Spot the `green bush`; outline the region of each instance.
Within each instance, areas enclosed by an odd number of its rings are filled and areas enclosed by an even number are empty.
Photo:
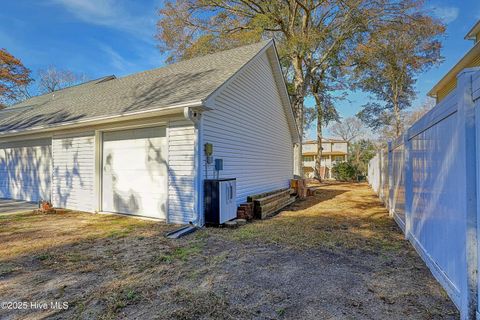
[[[357,167],[357,166],[350,162],[339,162],[341,163],[336,163],[332,168],[332,173],[334,178],[339,181],[353,181],[357,179],[357,175],[359,175],[359,171]]]

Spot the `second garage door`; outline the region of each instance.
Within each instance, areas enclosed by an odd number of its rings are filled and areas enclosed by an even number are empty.
[[[103,137],[103,160],[102,197],[103,211],[138,215],[155,218],[166,219],[167,211],[168,179],[166,127],[154,127],[110,132],[104,132]]]

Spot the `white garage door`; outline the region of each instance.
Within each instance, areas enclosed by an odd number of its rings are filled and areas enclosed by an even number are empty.
[[[0,144],[0,198],[4,198],[30,201],[51,200],[51,168],[52,164],[51,149],[51,139],[40,139]]]
[[[103,178],[102,183],[103,211],[139,215],[150,217],[165,219],[167,212],[168,175],[167,164],[167,140],[165,127],[155,127],[109,132],[104,132],[103,137]]]

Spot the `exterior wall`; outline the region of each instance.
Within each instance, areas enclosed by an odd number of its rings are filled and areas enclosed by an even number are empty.
[[[195,216],[195,200],[196,202],[195,192],[198,192],[195,187],[194,170],[195,172],[195,130],[193,122],[183,120],[169,121],[167,130],[168,140],[168,166],[169,170],[168,213],[168,221],[172,223],[180,223],[185,224],[194,220]]]
[[[43,199],[51,199],[55,206],[76,210],[91,212],[102,210],[100,196],[102,167],[101,156],[101,134],[104,130],[136,128],[163,125],[167,125],[168,149],[168,167],[169,173],[168,184],[168,221],[174,223],[188,223],[196,218],[195,211],[195,202],[198,192],[195,186],[195,171],[194,150],[196,138],[194,124],[190,121],[185,120],[184,116],[177,114],[115,123],[91,126],[75,129],[67,129],[56,131],[52,139],[52,134],[44,134],[49,137],[40,141],[51,141],[50,144],[43,143],[30,151],[16,148],[18,155],[36,155],[43,160],[31,162],[36,168],[40,168],[38,176],[33,176],[29,169],[29,178],[21,181],[33,181],[35,185],[41,186],[42,194],[37,196],[30,188],[21,187],[19,182],[11,182],[17,185],[16,190],[23,190],[24,195],[17,196],[10,191],[5,191],[8,181],[13,181],[11,177],[0,180],[0,197],[13,198],[36,201]],[[15,164],[12,160],[7,162],[12,153],[4,147],[18,146],[32,143],[31,136],[17,137],[0,141],[0,174]],[[24,172],[25,170],[16,169],[12,172]],[[31,163],[25,168],[33,168]],[[20,163],[16,161],[18,168]]]
[[[437,92],[437,103],[441,102],[445,97],[446,97],[456,88],[457,84],[457,78],[454,78],[450,81]],[[480,66],[480,55],[477,55],[472,61],[467,64],[467,68],[476,67]]]
[[[456,88],[457,83],[456,78],[455,78],[450,81],[443,87],[437,92],[437,100],[436,98],[437,103],[441,102],[444,98]]]
[[[308,144],[303,144],[302,149],[302,151],[303,153],[308,152],[316,152],[317,150],[317,145],[312,143]]]
[[[340,142],[342,143],[333,143],[331,144],[332,152],[339,152],[348,153],[348,144],[344,142]]]
[[[293,175],[293,143],[286,116],[281,99],[279,89],[273,75],[271,65],[266,53],[262,53],[253,60],[238,73],[217,96],[212,99],[211,111],[207,111],[203,116],[202,143],[213,143],[213,157],[223,159],[224,163],[224,170],[220,171],[219,178],[237,178],[237,204],[246,201],[247,196],[289,186],[289,181]],[[214,178],[214,166],[206,164],[205,159],[202,159],[203,178]]]
[[[322,151],[325,152],[332,152],[332,143],[330,143],[322,142],[322,149],[323,147]],[[313,145],[315,150],[314,151],[314,152],[318,151],[315,149],[317,148],[317,144],[311,144]]]
[[[95,184],[95,133],[92,131],[75,135],[57,136],[52,139],[53,172],[52,173],[52,204],[57,207],[90,212],[95,211],[96,207]]]

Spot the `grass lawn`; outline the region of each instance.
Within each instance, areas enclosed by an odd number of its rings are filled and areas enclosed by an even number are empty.
[[[67,310],[0,310],[4,317],[10,318],[121,319],[127,318],[158,319],[381,319],[454,319],[459,317],[455,307],[402,235],[378,200],[365,184],[333,184],[321,186],[315,196],[294,204],[272,219],[250,223],[236,230],[207,228],[178,240],[165,239],[164,234],[177,226],[120,216],[71,213],[60,215],[41,215],[23,214],[0,216],[0,301],[69,302]]]

